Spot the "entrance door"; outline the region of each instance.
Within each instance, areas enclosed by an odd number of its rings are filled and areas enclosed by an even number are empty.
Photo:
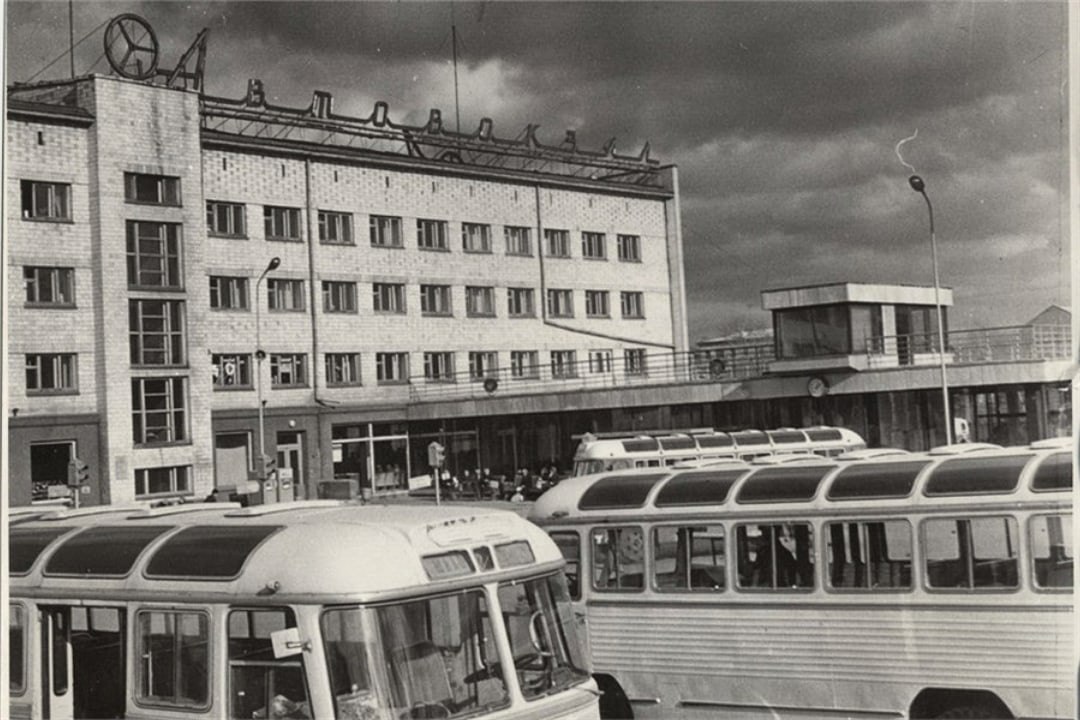
[[[302,463],[303,453],[303,433],[294,431],[277,433],[278,493],[278,499],[282,501],[294,500],[297,495],[304,496],[303,488],[304,480]]]
[[[124,610],[113,607],[90,607],[46,606],[41,608],[42,648],[42,699],[43,717],[52,720],[114,718],[124,718],[126,697],[124,638]]]
[[[46,720],[65,720],[76,717],[74,703],[74,694],[72,690],[73,658],[71,644],[70,607],[41,607],[39,616],[41,631],[41,696],[42,718]]]

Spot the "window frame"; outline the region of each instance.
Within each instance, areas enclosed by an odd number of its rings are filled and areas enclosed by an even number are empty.
[[[402,216],[398,216],[370,214],[369,219],[369,239],[372,247],[391,248],[403,248]],[[389,242],[383,241],[389,234]]]
[[[376,352],[376,385],[393,385],[406,384],[410,381],[409,370],[409,353],[398,351],[394,352]],[[388,369],[397,371],[387,373]]]
[[[431,317],[453,317],[452,286],[444,284],[420,284],[421,315]],[[444,308],[437,307],[444,304]]]
[[[775,593],[786,594],[811,594],[818,589],[820,574],[818,548],[815,543],[815,524],[808,519],[789,520],[782,518],[769,518],[758,521],[750,520],[736,523],[732,526],[735,549],[734,561],[735,563],[734,588],[737,592],[753,594]],[[807,555],[810,566],[810,585],[781,585],[775,554],[777,540],[775,531],[783,526],[802,526],[808,531],[809,549]],[[750,584],[744,586],[741,574],[741,566],[743,554],[742,540],[740,530],[752,525],[758,528],[769,527],[772,531],[769,537],[770,558],[769,567],[771,584],[767,586]],[[797,554],[792,562],[798,564]]]
[[[270,375],[270,386],[272,390],[283,390],[310,387],[307,353],[271,353],[269,357]],[[293,379],[286,383],[281,381],[281,376],[284,370],[283,363],[287,361],[290,367],[288,371],[292,373]]]
[[[128,302],[129,308],[129,359],[132,367],[182,367],[187,365],[186,321],[186,301],[152,298],[130,298]],[[144,309],[146,304],[159,303],[162,307],[162,315],[150,315]],[[165,359],[161,362],[152,362],[147,359],[147,355],[156,352],[163,353]],[[147,349],[147,341],[159,337],[162,347]],[[156,324],[155,320],[160,322],[160,330],[148,330],[146,324]]]
[[[144,607],[136,609],[133,619],[135,677],[132,690],[133,701],[137,706],[170,708],[190,711],[193,710],[204,711],[211,707],[214,685],[210,672],[214,666],[215,648],[213,625],[210,614],[205,608]],[[146,630],[150,623],[144,623],[144,618],[155,615],[167,615],[172,617],[172,627],[176,628],[183,620],[182,616],[195,616],[200,622],[201,638],[205,639],[206,649],[205,678],[204,676],[206,698],[199,702],[170,702],[154,696],[148,696],[144,691],[149,676],[143,661],[147,656],[145,641],[148,634]],[[177,670],[190,669],[191,663],[183,663],[177,652],[173,660],[175,678]],[[174,639],[174,654],[176,644]]]
[[[572,289],[558,288],[548,288],[545,300],[547,304],[548,316],[555,318],[572,318],[575,316],[574,311],[574,293]]]
[[[249,278],[241,276],[209,275],[210,288],[209,306],[212,311],[237,311],[250,312]],[[226,296],[232,299],[240,299],[240,305],[221,304],[222,300]],[[218,302],[215,306],[215,296]]]
[[[888,516],[876,517],[860,517],[829,519],[821,524],[821,542],[823,553],[823,565],[819,574],[824,588],[827,592],[847,595],[912,593],[915,589],[915,559],[914,548],[917,541],[915,528],[909,518]],[[903,561],[892,561],[888,559],[870,560],[866,555],[872,554],[868,526],[872,524],[888,525],[892,523],[901,524],[906,530],[911,555],[908,559],[908,585],[878,585],[873,582],[872,566],[884,562],[890,563]],[[844,536],[846,552],[851,541],[849,525],[858,525],[859,551],[863,558],[865,584],[852,586],[836,585],[834,581],[835,553],[833,549],[832,528],[840,525]]]
[[[513,380],[526,380],[539,379],[541,375],[541,368],[538,350],[512,350],[510,353],[510,375]],[[531,362],[525,363],[521,361],[529,361]]]
[[[424,371],[424,380],[429,383],[455,383],[457,379],[455,373],[455,353],[451,351],[425,351],[423,355]]]
[[[600,374],[605,376],[614,372],[613,350],[605,348],[590,348],[588,351],[588,370],[590,375]]]
[[[641,239],[640,235],[626,234],[621,233],[616,235],[617,241],[617,254],[619,262],[642,263],[641,246]]]
[[[132,396],[132,418],[133,442],[136,447],[152,447],[187,444],[191,443],[190,420],[190,404],[188,382],[187,376],[149,376],[131,378]],[[149,427],[146,418],[153,415],[165,415],[168,421],[166,425],[152,427],[165,429],[168,438],[163,440],[155,439],[147,439]],[[146,400],[148,396],[146,384],[152,382],[163,384],[163,391],[150,396],[165,398],[164,408],[147,408]]]
[[[425,218],[417,218],[416,222],[417,242],[418,249],[427,251],[450,252],[449,242],[448,221]]]
[[[23,265],[23,281],[26,294],[25,307],[36,308],[76,308],[75,279],[75,271],[74,267]],[[42,271],[47,272],[50,277],[48,284],[51,296],[63,298],[65,289],[69,296],[69,300],[41,299]],[[31,287],[37,298],[31,298]]]
[[[304,291],[304,280],[292,278],[267,278],[266,288],[267,296],[267,308],[269,312],[282,313],[301,313],[306,312],[306,299]],[[283,303],[284,299],[289,301]]]
[[[585,290],[585,307],[586,317],[602,319],[611,317],[610,310],[610,292],[606,290]],[[601,307],[597,307],[598,301]]]
[[[530,257],[533,255],[531,238],[531,228],[527,226],[522,226],[506,225],[504,228],[505,251],[507,256]]]
[[[318,235],[320,244],[342,246],[352,246],[356,244],[354,231],[353,216],[352,212],[324,210],[317,210]]]
[[[171,207],[182,207],[181,177],[161,174],[130,172],[124,172],[124,184],[125,202],[129,204]],[[141,182],[151,184],[156,199],[139,198],[139,194],[151,188],[139,186]]]
[[[25,221],[38,222],[73,222],[72,195],[72,183],[42,180],[20,179],[21,202],[21,219]],[[44,204],[49,208],[45,213],[37,214],[39,199],[35,193],[39,188],[50,190]],[[62,190],[60,203],[62,206],[55,215],[52,210],[57,200],[57,188]],[[28,207],[27,202],[28,198],[30,202]]]
[[[551,375],[552,379],[571,379],[579,377],[579,372],[577,360],[576,350],[558,350],[554,349],[549,351]]]
[[[655,525],[650,528],[648,543],[650,563],[648,572],[651,590],[658,593],[684,595],[712,595],[728,592],[729,588],[728,569],[730,565],[728,552],[729,542],[726,525],[719,522],[698,522],[692,525],[686,521],[677,523],[664,523]],[[721,544],[721,569],[722,584],[718,587],[694,587],[693,582],[695,549],[693,533],[688,538],[687,578],[689,583],[686,587],[675,586],[665,587],[658,582],[658,549],[660,530],[676,530],[676,553],[678,548],[678,530],[704,530],[708,532],[719,529]],[[678,560],[676,560],[676,572],[678,569]],[[715,562],[711,567],[716,568]]]
[[[211,364],[214,369],[212,386],[214,391],[253,390],[254,364],[252,354],[248,353],[213,353],[211,357]],[[239,380],[231,384],[227,383],[222,379],[227,376],[222,369],[225,363],[231,360],[236,363]]]
[[[184,290],[183,228],[180,223],[134,220],[127,220],[125,224],[126,236],[127,283],[130,290]],[[159,283],[143,282],[144,274],[151,272],[142,267],[144,260],[155,259],[162,266],[159,272],[163,281]],[[143,252],[143,241],[160,242],[162,251],[158,253]],[[159,232],[156,238],[138,233],[144,226],[157,228]]]
[[[384,315],[402,315],[407,314],[407,305],[406,284],[402,282],[372,282],[372,307],[374,313]]]
[[[544,238],[547,252],[546,257],[551,258],[560,258],[567,259],[572,257],[570,234],[569,230],[553,228],[544,228]]]
[[[323,280],[322,285],[323,313],[328,314],[358,314],[357,282],[345,281]]]
[[[624,348],[623,358],[624,366],[624,374],[628,376],[648,376],[647,351],[643,348]]]
[[[602,594],[643,594],[648,584],[647,577],[650,572],[648,545],[648,536],[644,527],[640,524],[629,523],[625,524],[598,525],[588,528],[589,564],[590,592]],[[616,563],[616,586],[598,585],[597,562],[599,558],[598,545],[604,544],[610,547],[610,542],[601,543],[597,542],[597,533],[603,533],[607,536],[614,531],[620,532],[620,538],[616,542],[617,546],[614,552]],[[641,563],[641,583],[637,586],[619,586],[620,575],[617,570],[621,555],[629,557],[623,564]],[[640,548],[634,548],[632,543],[627,543],[628,547],[622,548],[621,531],[635,531],[641,538]],[[640,551],[640,560],[633,560],[631,556]]]
[[[78,353],[25,353],[25,392],[27,396],[79,395],[78,368]],[[58,378],[61,383],[51,387],[41,387],[46,363],[52,366],[48,371],[55,382]],[[31,372],[35,373],[36,382],[31,383]],[[31,365],[31,357],[37,360],[32,370]],[[65,379],[70,379],[70,385],[62,384]]]
[[[482,223],[462,222],[462,248],[464,253],[485,254],[492,254],[493,250],[490,224]],[[473,241],[479,236],[479,244]]]
[[[206,200],[207,224],[207,234],[211,237],[238,239],[247,239],[246,204],[226,201]],[[219,230],[221,223],[232,229]],[[227,221],[223,223],[219,222],[223,217]]]
[[[534,288],[512,287],[507,287],[507,309],[508,317],[513,318],[536,318],[536,313],[535,292]]]
[[[582,258],[586,260],[607,261],[606,242],[606,233],[591,231],[582,231]]]
[[[303,232],[302,209],[298,207],[273,205],[263,205],[264,239],[268,241],[281,242],[303,242]]]
[[[1022,576],[1025,570],[1022,565],[1020,547],[1024,541],[1019,521],[1015,515],[1006,513],[984,514],[958,513],[923,518],[919,523],[918,536],[920,551],[920,574],[922,578],[922,589],[927,593],[958,594],[982,594],[986,593],[1013,594],[1020,592],[1023,587]],[[973,521],[1004,520],[1011,531],[1007,544],[1012,546],[1014,554],[1012,558],[1016,572],[1015,583],[1011,585],[979,585],[976,575],[976,543],[973,536]],[[962,542],[965,547],[958,547],[957,564],[964,560],[964,581],[970,581],[969,585],[932,585],[929,565],[931,561],[930,542],[927,536],[929,526],[949,522],[967,525],[965,537],[961,538],[959,532],[957,538],[958,545]],[[1000,562],[1011,558],[989,558],[989,562]]]
[[[133,471],[134,477],[135,496],[136,500],[149,499],[157,499],[166,497],[189,496],[193,494],[192,465],[174,465],[142,468],[137,468]],[[167,471],[168,475],[169,491],[149,492],[151,471]],[[183,479],[179,471],[183,471]],[[142,492],[138,489],[143,488]]]
[[[362,385],[361,364],[361,354],[357,352],[324,352],[325,377],[327,387],[353,387]],[[348,369],[347,373],[338,372],[343,367]],[[338,376],[349,375],[344,379],[336,379]],[[344,361],[345,365],[338,365],[339,361]]]
[[[620,291],[620,297],[621,315],[623,319],[635,319],[633,320],[645,319],[644,297],[644,293],[640,291]]]
[[[498,378],[499,374],[498,351],[469,351],[468,355],[469,367],[469,379],[472,381],[483,381],[489,378]]]
[[[465,287],[466,309],[466,316],[476,318],[489,318],[496,317],[494,286],[484,286],[470,285]]]

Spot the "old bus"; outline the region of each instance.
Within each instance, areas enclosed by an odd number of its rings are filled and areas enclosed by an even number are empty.
[[[750,460],[767,456],[791,454],[813,454],[830,457],[865,448],[866,444],[861,436],[845,428],[820,426],[808,428],[787,428],[772,430],[746,430],[728,433],[705,429],[669,432],[584,434],[575,452],[573,474],[577,476],[606,471],[645,467],[665,467],[687,462],[732,459]]]
[[[555,539],[570,562],[571,593],[586,618],[595,671],[622,684],[637,717],[1032,718],[1075,718],[1072,495],[1074,446],[1068,442],[1047,441],[1020,448],[945,448],[925,453],[884,453],[861,460],[752,464],[737,461],[693,469],[642,469],[570,478],[537,500],[529,516]]]
[[[157,508],[101,507],[20,515],[10,524],[9,631],[11,718],[177,718],[395,720],[410,718],[598,718],[598,697],[570,607],[561,553],[544,533],[512,512],[411,506],[364,506],[331,501],[305,501],[253,507],[208,503]]]

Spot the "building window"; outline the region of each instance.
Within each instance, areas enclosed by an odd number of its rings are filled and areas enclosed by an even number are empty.
[[[494,288],[490,287],[468,286],[465,288],[466,294],[466,311],[468,316],[473,317],[495,317]]]
[[[498,373],[498,356],[497,352],[491,351],[473,351],[469,353],[469,372],[471,380],[482,380],[491,377],[497,377]]]
[[[271,311],[294,312],[301,312],[305,310],[304,285],[302,280],[273,278],[267,280],[268,307]]]
[[[325,358],[326,381],[328,386],[353,386],[361,384],[360,367],[360,355],[356,353],[326,353]]]
[[[606,238],[603,233],[591,232],[582,232],[582,256],[587,259],[606,259]]]
[[[207,227],[208,234],[213,236],[246,237],[245,208],[244,204],[216,201],[207,201],[206,205]]]
[[[401,283],[373,283],[373,308],[375,312],[401,314],[406,313],[406,304],[405,285]]]
[[[402,383],[409,382],[408,354],[401,352],[390,353],[384,352],[376,354],[376,362],[377,382],[381,384]]]
[[[180,178],[158,175],[134,173],[125,173],[125,201],[132,203],[139,203],[172,206],[181,206],[180,185]]]
[[[531,242],[530,229],[526,227],[507,226],[503,228],[506,245],[506,253],[509,255],[522,255],[527,256],[532,254],[531,247]]]
[[[508,296],[508,315],[511,317],[535,317],[534,291],[530,288],[508,288],[507,292]]]
[[[128,221],[126,225],[127,231],[127,273],[129,286],[136,288],[159,288],[182,289],[180,245],[181,243],[181,229],[179,224],[135,221]]]
[[[135,469],[135,490],[137,499],[161,496],[176,495],[188,495],[192,493],[191,466],[172,466],[140,469]]]
[[[190,710],[210,706],[209,692],[212,687],[210,672],[213,665],[210,649],[210,622],[207,613],[156,609],[140,611],[137,616],[135,650],[136,680],[136,702],[140,704],[163,705]]]
[[[322,290],[324,309],[325,313],[357,313],[357,294],[356,283],[343,281],[323,281]]]
[[[420,285],[421,303],[421,312],[425,315],[450,316],[452,312],[451,297],[451,287],[447,285]]]
[[[516,379],[533,379],[538,378],[540,374],[539,357],[538,351],[512,351],[510,355],[511,367],[511,376]]]
[[[300,217],[300,209],[296,208],[269,206],[264,206],[264,216],[265,236],[267,240],[301,241],[302,237]]]
[[[186,378],[180,377],[168,378],[136,378],[132,380],[133,437],[135,445],[142,445],[181,442],[188,438],[187,425]]]
[[[778,340],[777,345],[780,359],[846,354],[851,351],[849,314],[847,305],[833,304],[780,310],[773,313]]]
[[[353,218],[351,213],[320,210],[318,214],[318,222],[319,242],[327,244],[350,245],[354,244],[353,233]]]
[[[573,317],[574,313],[573,308],[573,294],[571,290],[567,289],[548,289],[547,293],[548,313],[549,316],[559,318],[568,318]]]
[[[643,294],[638,291],[625,291],[621,293],[621,309],[623,318],[639,319],[644,318]]]
[[[486,224],[466,223],[462,223],[462,236],[463,248],[465,252],[486,253],[492,253],[491,238],[491,226]]]
[[[372,215],[369,219],[370,240],[372,246],[385,247],[402,247],[402,218],[394,216],[384,216]]]
[[[213,382],[214,390],[231,389],[250,389],[252,386],[251,355],[245,354],[212,354]]]
[[[211,309],[232,310],[248,310],[248,279],[243,277],[219,276],[211,276],[209,280],[210,290],[210,305]]]
[[[613,355],[611,350],[590,350],[588,358],[589,372],[592,374],[598,374],[611,373],[613,365]]]
[[[417,219],[417,237],[418,247],[422,249],[439,250],[448,250],[448,231],[446,221],[433,220],[427,219]]]
[[[138,300],[129,300],[129,329],[130,361],[132,365],[182,365],[186,362],[184,301]]]
[[[32,305],[74,307],[75,302],[74,285],[74,269],[61,267],[25,266],[23,270],[24,283],[26,291],[26,303]]]
[[[550,354],[551,360],[551,372],[553,378],[572,378],[577,376],[576,355],[576,351],[572,350],[552,350]]]
[[[624,370],[627,375],[647,375],[646,352],[644,349],[637,349],[628,349],[624,350]]]
[[[571,257],[570,242],[570,236],[569,231],[557,229],[545,229],[544,234],[546,245],[546,253],[548,257],[568,258]]]
[[[452,382],[455,380],[454,375],[454,354],[451,352],[424,352],[424,374],[425,380],[433,382]]]
[[[56,183],[27,180],[21,181],[22,213],[23,219],[58,221],[64,221],[71,220],[71,185],[66,183]]]
[[[617,248],[619,261],[626,262],[641,262],[640,241],[640,237],[636,235],[627,235],[619,234],[617,237]]]
[[[306,354],[270,354],[270,363],[271,387],[276,388],[303,387],[307,385]]]
[[[585,290],[585,303],[586,315],[589,317],[610,317],[609,300],[609,293],[606,291],[592,290]]]
[[[27,394],[60,394],[77,392],[77,368],[76,355],[72,353],[60,354],[26,354],[26,388]]]
[[[57,497],[67,497],[70,492],[67,487],[69,462],[76,454],[76,444],[72,441],[29,443],[31,501],[53,499]]]

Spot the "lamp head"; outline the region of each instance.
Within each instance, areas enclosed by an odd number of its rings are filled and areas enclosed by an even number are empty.
[[[269,262],[267,269],[268,272],[274,270],[279,267],[281,262],[280,257],[274,256]]]
[[[912,175],[909,179],[909,183],[915,192],[923,193],[925,189],[925,185],[924,180],[920,176],[916,175]]]

